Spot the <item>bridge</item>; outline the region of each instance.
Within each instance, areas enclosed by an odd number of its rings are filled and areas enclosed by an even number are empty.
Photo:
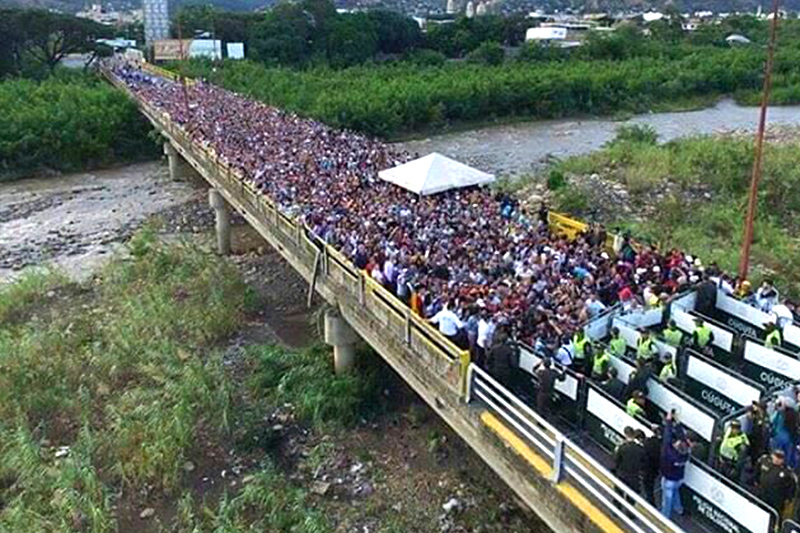
[[[624,426],[650,428],[627,414],[599,388],[571,372],[556,388],[569,409],[568,424],[553,424],[535,412],[521,395],[512,391],[470,361],[469,352],[461,350],[333,247],[329,246],[305,226],[289,216],[207,146],[193,141],[188,132],[166,114],[136,96],[111,70],[103,69],[106,79],[133,98],[144,115],[163,136],[171,175],[176,178],[197,174],[210,184],[209,200],[216,213],[218,251],[229,252],[229,208],[235,209],[258,231],[334,310],[325,316],[325,341],[333,347],[337,372],[353,366],[354,345],[359,338],[368,343],[554,532],[671,533],[694,531],[769,533],[781,524],[776,513],[705,466],[694,465],[687,491],[697,520],[679,519],[680,525],[668,519],[610,472],[608,449],[618,442]],[[637,327],[663,320],[663,316],[625,316],[615,308],[584,327],[592,339],[605,339],[611,326],[622,326],[632,347]],[[710,441],[720,427],[715,418],[708,429],[708,410],[665,385],[660,389],[664,410],[677,405],[694,414],[688,425],[696,425]],[[554,231],[572,236],[584,227],[581,223],[553,213],[549,221]],[[529,373],[539,357],[524,347],[519,366]],[[629,376],[629,362],[616,358],[613,365]],[[152,74],[174,79],[174,74],[146,65]],[[688,299],[681,305],[687,316],[693,311],[694,300]],[[789,520],[783,527],[795,527]]]

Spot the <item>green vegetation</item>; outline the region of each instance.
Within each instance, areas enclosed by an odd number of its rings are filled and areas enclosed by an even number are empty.
[[[299,71],[267,67],[251,62],[231,62],[213,71],[211,63],[195,62],[184,69],[187,74],[208,78],[213,82],[280,107],[321,120],[334,127],[349,128],[385,137],[459,121],[473,121],[501,117],[545,118],[581,114],[610,114],[621,110],[645,111],[655,104],[702,94],[726,94],[752,89],[760,85],[762,54],[748,50],[713,49],[671,61],[646,57],[620,61],[549,61],[533,66],[524,62],[506,62],[497,66],[469,63],[451,63],[440,66],[422,67],[404,62],[377,66],[373,65],[337,70],[322,67]],[[799,49],[790,53],[800,65]],[[791,60],[788,49],[779,61]]]
[[[374,399],[378,381],[375,368],[361,368],[357,375],[332,376],[329,349],[319,346],[298,352],[288,351],[279,347],[268,346],[255,349],[252,354],[257,364],[257,368],[252,385],[256,393],[263,396],[270,403],[275,405],[290,404],[294,406],[295,416],[319,429],[350,426],[375,406]],[[359,360],[364,361],[363,353]]]
[[[117,258],[93,281],[77,285],[57,273],[36,272],[0,289],[0,453],[4,459],[0,467],[0,531],[116,532],[127,515],[161,502],[177,502],[173,520],[161,524],[156,516],[147,531],[212,532],[278,531],[312,533],[330,531],[325,517],[307,499],[305,491],[287,480],[272,460],[276,440],[264,415],[290,406],[293,420],[316,429],[334,430],[351,425],[377,404],[377,367],[357,376],[333,377],[329,350],[315,347],[297,354],[271,346],[254,347],[231,368],[218,347],[243,323],[251,295],[231,263],[191,245],[162,245],[148,229],[130,241],[130,259]],[[206,474],[204,462],[232,449],[261,464],[235,489],[213,495],[198,493],[186,461],[205,475],[220,475],[214,468]],[[234,379],[250,383],[250,387],[236,387]]]
[[[141,115],[133,102],[94,75],[64,72],[40,82],[22,79],[0,82],[0,155],[0,180],[26,176],[43,170],[72,171],[100,166],[122,161],[138,160],[157,156],[157,145],[147,137],[151,127]]]
[[[574,183],[580,183],[580,176],[596,173],[624,184],[633,196],[632,204],[639,204],[638,195],[645,195],[668,184],[668,193],[655,203],[655,211],[640,222],[629,223],[621,218],[616,223],[631,230],[637,236],[666,248],[676,246],[698,255],[708,262],[714,261],[730,272],[736,272],[746,201],[753,161],[752,138],[692,137],[657,145],[652,131],[646,128],[627,128],[616,139],[599,152],[566,160],[556,165],[556,171],[575,176]],[[800,141],[791,143],[767,144],[764,156],[764,170],[760,190],[758,212],[752,255],[755,279],[768,275],[777,277],[793,296],[800,297],[800,242],[797,238],[800,226]],[[575,206],[568,203],[586,192],[572,185],[560,197],[562,206],[575,214],[584,211],[591,206]]]
[[[146,233],[137,237],[139,253],[131,261],[117,260],[104,271],[97,286],[76,286],[62,279],[50,278],[44,298],[31,277],[3,290],[4,299],[13,298],[0,327],[0,449],[4,460],[0,468],[0,498],[5,503],[0,513],[0,529],[11,531],[73,531],[77,521],[93,532],[115,531],[114,496],[121,488],[150,486],[155,491],[172,492],[180,486],[185,458],[198,444],[198,432],[214,433],[228,431],[230,385],[225,381],[219,356],[204,356],[204,349],[233,330],[242,312],[243,285],[229,265],[191,248],[162,248]]]

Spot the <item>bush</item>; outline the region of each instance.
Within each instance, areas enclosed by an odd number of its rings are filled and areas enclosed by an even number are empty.
[[[407,60],[414,64],[421,66],[440,66],[444,64],[446,59],[443,53],[428,49],[418,49],[407,55]]]
[[[123,94],[91,75],[62,74],[40,82],[28,80],[12,80],[0,82],[0,155],[0,180],[26,176],[42,170],[75,171],[120,162],[156,157],[158,153],[155,143],[147,137],[152,128],[133,103]]]
[[[547,184],[548,190],[555,191],[563,187],[567,184],[566,178],[562,172],[556,169],[552,169],[548,175]]]
[[[483,64],[493,66],[499,65],[503,63],[505,56],[505,50],[500,44],[493,42],[484,42],[474,50],[468,54],[467,59],[470,62]]]
[[[653,145],[657,144],[658,135],[654,127],[647,125],[629,125],[617,127],[616,136],[613,142],[618,143],[627,143],[625,142]]]

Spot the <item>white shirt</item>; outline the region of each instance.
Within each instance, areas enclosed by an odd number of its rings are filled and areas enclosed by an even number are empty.
[[[478,323],[477,338],[477,345],[484,349],[488,349],[491,345],[495,327],[494,323],[481,318]]]
[[[566,367],[571,366],[573,359],[572,353],[570,345],[562,345],[556,353],[554,358],[557,362]]]
[[[449,337],[455,336],[459,329],[464,326],[458,316],[447,308],[444,308],[434,315],[430,320],[433,323],[439,325],[439,331],[443,334]]]

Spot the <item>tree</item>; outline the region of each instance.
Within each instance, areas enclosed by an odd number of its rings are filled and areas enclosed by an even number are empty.
[[[412,19],[401,14],[385,10],[377,10],[368,12],[368,18],[377,37],[378,45],[378,51],[388,54],[396,54],[407,53],[420,46],[423,36],[419,25]]]
[[[255,58],[267,64],[290,65],[297,65],[306,61],[310,54],[310,35],[313,29],[309,16],[299,5],[286,3],[277,6],[266,14],[264,20],[254,28],[250,41],[250,46]]]
[[[502,64],[505,56],[505,51],[501,45],[495,42],[487,41],[478,46],[476,49],[469,53],[467,57],[468,61],[476,63],[480,63],[493,66]]]
[[[44,65],[52,72],[61,59],[67,55],[72,53],[93,51],[99,38],[107,38],[113,36],[113,29],[86,19],[39,10],[24,10],[17,13],[15,19],[22,36],[20,56],[27,54],[36,61]]]
[[[328,58],[330,65],[337,68],[351,66],[373,58],[378,48],[378,39],[368,15],[361,13],[340,15],[329,23],[326,39]]]

